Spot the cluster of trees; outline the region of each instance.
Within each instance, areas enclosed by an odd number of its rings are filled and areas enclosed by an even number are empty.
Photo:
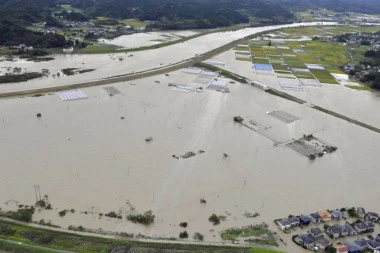
[[[362,82],[365,82],[370,84],[371,88],[375,89],[380,90],[380,72],[375,70],[380,69],[380,51],[370,50],[369,50],[365,52],[364,56],[366,57],[361,63],[367,66],[368,65],[373,67],[372,70],[362,76],[361,79]]]
[[[179,0],[175,1],[171,0],[165,0],[157,1],[153,0],[133,1],[110,0],[108,1],[95,1],[93,6],[89,7],[84,10],[87,15],[92,17],[103,16],[114,18],[136,18],[142,20],[147,20],[156,21],[151,25],[156,28],[172,29],[208,28],[221,27],[241,23],[245,23],[249,21],[249,16],[253,16],[269,20],[272,23],[284,23],[293,21],[296,18],[286,9],[277,4],[268,1],[258,0],[237,1],[231,0],[227,0],[223,1],[217,0],[202,1],[198,0]]]
[[[149,225],[153,223],[155,218],[155,214],[154,216],[151,210],[150,210],[148,211],[147,211],[143,214],[132,214],[127,216],[127,219],[135,223],[140,223],[145,225]]]
[[[44,35],[43,33],[34,32],[25,28],[25,26],[30,25],[30,23],[41,22],[46,22],[51,25],[54,25],[59,22],[53,18],[49,10],[44,8],[44,5],[40,6],[38,5],[39,1],[43,2],[43,0],[30,1],[22,0],[0,0],[0,45],[12,45],[25,44],[29,46],[44,48],[64,47],[68,42],[66,41],[64,36],[56,34],[48,34]]]

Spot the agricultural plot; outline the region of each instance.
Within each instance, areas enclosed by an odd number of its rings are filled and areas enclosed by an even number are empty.
[[[287,64],[271,63],[272,67],[273,68],[275,72],[281,72],[292,73],[289,70],[288,66]]]
[[[313,69],[312,68],[311,72],[320,83],[333,84],[339,84],[339,83],[327,70]]]
[[[236,46],[233,50],[238,51],[249,52],[249,47],[248,46],[238,45],[240,46]]]
[[[290,123],[300,119],[295,116],[291,114],[284,111],[274,111],[267,114],[277,119],[286,123]]]
[[[288,42],[281,44],[277,42],[270,43],[265,41],[253,41],[249,46],[252,56],[252,61],[256,70],[261,70],[261,66],[272,66],[271,69],[265,67],[265,70],[274,70],[279,78],[285,78],[280,83],[281,87],[285,89],[302,89],[302,86],[307,86],[322,87],[321,83],[332,84],[340,84],[330,73],[341,73],[338,67],[349,61],[348,56],[345,50],[342,46],[335,42],[329,43],[317,41]],[[320,33],[325,33],[325,30],[316,30],[316,28],[310,27],[304,29],[314,35],[316,31]]]
[[[258,64],[269,64],[269,59],[265,58],[260,58],[254,57],[253,59],[253,63]]]

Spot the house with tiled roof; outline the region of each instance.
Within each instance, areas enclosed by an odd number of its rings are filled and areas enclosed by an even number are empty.
[[[327,211],[320,211],[319,214],[321,217],[322,221],[330,221],[331,219],[331,214]]]
[[[322,221],[322,217],[318,214],[320,213],[311,213],[310,216],[312,222],[314,223],[318,223]]]
[[[348,253],[348,247],[346,245],[342,244],[338,244],[336,247],[336,252],[339,253]]]
[[[307,248],[311,248],[314,247],[315,240],[314,239],[310,234],[303,234],[299,235],[299,238],[303,247]]]
[[[317,237],[323,236],[323,231],[321,229],[317,228],[311,228],[309,232],[311,236],[312,235],[314,238],[319,238]]]
[[[315,243],[315,246],[318,247],[318,248],[323,250],[329,246],[330,246],[333,244],[323,236],[322,236],[320,237],[319,237]]]

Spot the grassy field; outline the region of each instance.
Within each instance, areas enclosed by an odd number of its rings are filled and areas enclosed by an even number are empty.
[[[126,19],[122,20],[119,20],[119,23],[126,25],[133,26],[131,27],[138,28],[145,27],[150,23],[143,21],[141,21],[137,19]]]
[[[25,245],[20,245],[14,244],[7,242],[0,241],[0,249],[6,252],[25,253],[56,253],[57,251],[52,250],[40,249]],[[3,251],[0,251],[1,252]]]
[[[84,236],[73,234],[53,231],[22,225],[0,221],[0,238],[12,240],[25,243],[31,245],[37,245],[53,249],[51,250],[37,250],[29,246],[23,245],[10,245],[10,243],[0,243],[0,249],[7,250],[13,250],[20,253],[29,252],[47,253],[54,252],[54,249],[59,249],[82,253],[105,252],[110,252],[115,248],[126,250],[133,248],[138,251],[144,248],[153,253],[160,252],[164,249],[174,253],[188,253],[192,252],[197,253],[226,253],[230,252],[239,253],[248,253],[252,252],[257,253],[276,253],[277,251],[244,247],[213,246],[184,244],[150,243],[132,240],[123,240],[109,239],[98,237]]]
[[[371,91],[371,88],[369,86],[363,85],[359,86],[353,85],[345,85],[345,87],[346,87],[357,90]]]
[[[116,50],[110,47],[103,46],[97,45],[89,45],[77,51],[77,53],[88,54],[92,54],[109,53],[113,53],[117,52]]]
[[[254,243],[266,244],[269,245],[278,246],[278,245],[272,233],[265,226],[259,225],[255,225],[257,226],[249,226],[241,228],[232,228],[228,229],[221,233],[221,236],[223,240],[242,240]]]

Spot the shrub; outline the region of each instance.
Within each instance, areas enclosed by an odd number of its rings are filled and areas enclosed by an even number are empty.
[[[204,239],[204,237],[201,233],[197,232],[195,234],[194,232],[193,239],[196,240],[203,241]]]
[[[352,208],[348,209],[348,215],[353,218],[359,218],[359,215],[355,208],[356,207],[350,207]]]
[[[67,211],[68,210],[63,210],[58,213],[60,217],[64,217],[66,215]]]
[[[111,218],[116,218],[119,216],[113,211],[110,212],[104,215]]]
[[[15,234],[16,230],[11,228],[10,226],[6,225],[0,225],[0,235],[7,235],[11,236]]]
[[[216,225],[220,224],[220,222],[225,220],[227,218],[224,216],[220,216],[222,215],[217,216],[216,214],[212,214],[209,218],[208,220],[214,224],[212,225]]]
[[[38,207],[45,208],[46,207],[46,203],[45,200],[41,199],[42,200],[37,201],[35,205]],[[39,113],[38,112],[37,117],[41,117],[41,114]]]
[[[184,228],[186,228],[188,224],[187,222],[181,222],[179,225]]]
[[[180,232],[179,237],[179,238],[184,239],[188,238],[188,234],[187,231],[182,231],[184,232]]]

